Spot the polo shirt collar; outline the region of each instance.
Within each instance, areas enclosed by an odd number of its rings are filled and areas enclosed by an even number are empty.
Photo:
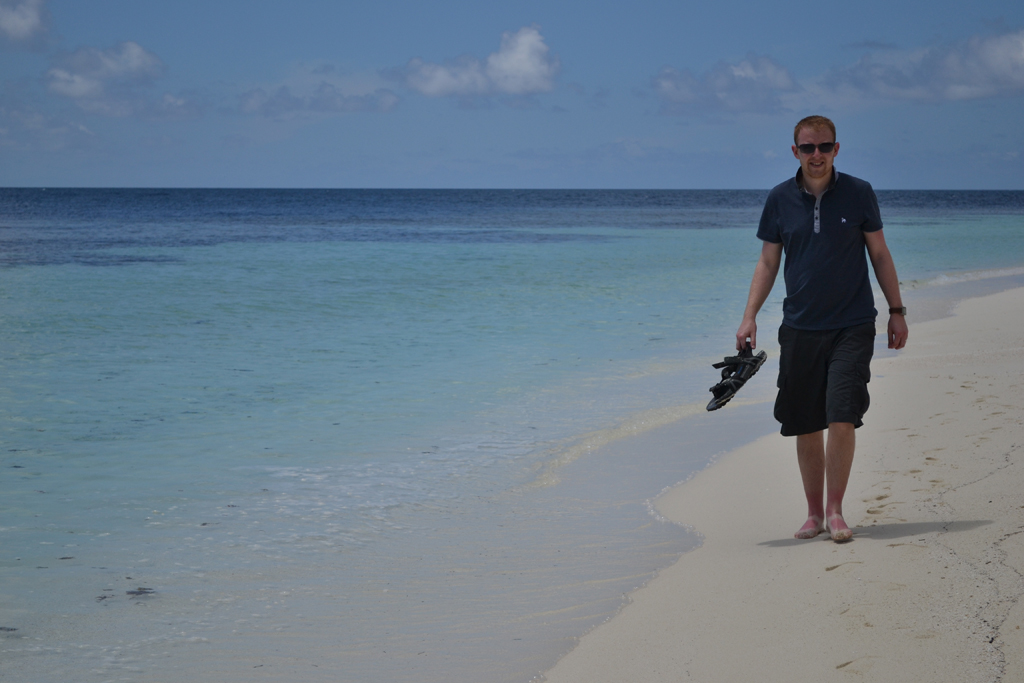
[[[803,187],[802,178],[803,174],[801,166],[796,171],[795,180],[798,188],[804,193],[811,194]],[[826,191],[834,188],[837,182],[839,174],[838,170],[833,165],[833,171],[832,178]]]

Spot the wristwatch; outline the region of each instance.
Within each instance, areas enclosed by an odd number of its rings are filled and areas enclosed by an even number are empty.
[[[901,307],[889,307],[889,315],[895,314],[899,314],[906,317],[907,310],[905,306]]]

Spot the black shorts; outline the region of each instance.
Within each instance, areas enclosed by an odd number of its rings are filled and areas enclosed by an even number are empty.
[[[779,342],[781,348],[777,398],[774,413],[780,423],[782,436],[793,436],[812,433],[826,429],[833,422],[852,423],[859,428],[870,401],[867,386],[870,379],[870,362],[874,349],[875,323],[870,322],[848,328],[818,331],[798,330],[783,324],[779,330]]]

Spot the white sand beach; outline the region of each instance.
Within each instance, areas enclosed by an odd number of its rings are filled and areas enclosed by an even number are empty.
[[[844,508],[855,535],[851,543],[835,544],[826,535],[804,542],[791,538],[806,514],[792,440],[773,434],[720,458],[714,465],[659,497],[655,506],[666,517],[702,533],[704,542],[631,596],[631,602],[617,615],[585,636],[576,648],[545,674],[548,683],[787,681],[969,682],[1024,680],[1024,510],[1024,288],[961,302],[951,317],[911,325],[910,344],[896,356],[875,359],[871,384],[872,405],[858,434],[857,453]],[[658,441],[650,434],[636,437],[636,448]]]

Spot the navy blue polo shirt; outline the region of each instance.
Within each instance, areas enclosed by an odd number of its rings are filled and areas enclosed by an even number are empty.
[[[819,199],[800,188],[802,169],[795,176],[772,189],[766,201],[757,233],[758,238],[764,241],[783,244],[785,257],[784,272],[786,292],[783,308],[783,323],[796,329],[813,330],[839,329],[873,321],[877,315],[868,273],[864,233],[883,229],[875,193],[868,182],[834,170],[832,182]]]

